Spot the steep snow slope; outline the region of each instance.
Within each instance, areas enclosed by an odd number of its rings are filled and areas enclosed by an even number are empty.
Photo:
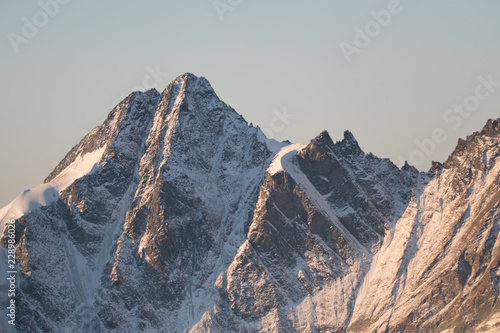
[[[37,186],[25,191],[21,194],[8,205],[0,211],[0,228],[3,230],[7,219],[17,219],[34,210],[47,205],[58,200],[60,193],[80,178],[91,173],[96,168],[104,153],[105,146],[90,153],[80,156],[63,170],[60,174],[51,181]]]
[[[18,216],[10,209],[5,218],[17,218],[18,244],[16,252],[22,270],[19,306],[28,310],[19,313],[18,326],[30,331],[56,331],[63,327],[70,331],[113,331],[122,332],[147,330],[176,332],[196,323],[208,306],[213,305],[217,293],[214,286],[217,275],[226,269],[244,238],[265,172],[274,155],[284,145],[264,137],[260,129],[249,126],[241,116],[218,99],[207,80],[187,74],[179,77],[160,94],[153,90],[143,93],[133,93],[110,113],[108,119],[73,148],[40,188],[55,188],[54,196]],[[28,205],[25,195],[16,205]],[[69,176],[75,178],[68,184]],[[79,166],[77,175],[74,166]]]
[[[365,235],[351,233],[345,225],[349,220],[342,221],[336,216],[342,216],[346,206],[356,209],[358,205],[372,205],[381,200],[379,192],[364,192],[361,198],[359,191],[334,192],[328,179],[333,177],[347,188],[363,187],[355,173],[372,174],[372,186],[383,188],[389,193],[397,193],[396,186],[403,192],[405,185],[409,195],[415,174],[414,169],[400,170],[391,164],[362,153],[350,133],[346,133],[346,139],[334,144],[325,131],[307,146],[291,145],[283,148],[275,157],[267,171],[266,178],[261,188],[253,219],[246,238],[230,266],[217,280],[220,296],[218,305],[206,312],[202,319],[190,332],[204,332],[208,330],[219,332],[297,332],[345,330],[349,322],[357,290],[370,263],[372,245],[360,243],[366,238],[366,233],[377,233],[371,229],[365,230]],[[390,195],[386,209],[404,206],[406,201],[396,202],[397,195]],[[344,172],[341,179],[329,173],[335,169],[339,172]],[[385,183],[383,175],[401,181]],[[357,169],[353,170],[349,164],[357,164]],[[377,166],[378,172],[373,172],[373,165]],[[322,186],[315,185],[319,180],[323,182]],[[372,163],[362,163],[368,158]],[[346,167],[352,172],[346,173]]]
[[[0,211],[1,222],[16,219],[16,257],[19,265],[16,327],[19,332],[375,332],[488,332],[499,328],[497,297],[499,290],[500,121],[490,120],[482,130],[461,141],[445,164],[435,163],[429,172],[420,174],[409,164],[400,169],[388,160],[364,153],[351,133],[345,132],[343,141],[334,143],[325,131],[305,146],[281,143],[266,138],[259,129],[251,126],[229,106],[221,102],[206,79],[185,73],[172,82],[163,92],[133,93],[112,110],[104,123],[92,131],[68,153],[43,184],[25,192]],[[6,250],[2,249],[0,270],[6,272]],[[0,243],[7,245],[6,229]]]
[[[18,309],[16,324],[20,331],[49,332],[64,328],[68,331],[85,331],[89,321],[93,295],[99,284],[104,267],[110,259],[109,251],[114,245],[114,231],[120,223],[123,208],[130,200],[130,187],[133,187],[132,176],[137,159],[141,154],[140,147],[144,133],[148,126],[148,120],[153,110],[152,106],[158,103],[159,94],[154,90],[143,93],[134,93],[129,96],[112,111],[105,123],[91,132],[69,152],[41,187],[59,183],[73,174],[73,178],[80,177],[67,186],[61,186],[60,193],[52,191],[57,197],[16,220],[16,235],[17,243],[16,254],[22,275],[18,277],[20,282],[16,298]],[[1,241],[6,246],[6,238]],[[5,218],[12,218],[8,213]],[[75,173],[75,165],[79,172]]]
[[[242,117],[217,98],[207,80],[190,75],[184,75],[177,79],[165,90],[155,114],[152,127],[146,140],[145,151],[138,171],[138,187],[125,218],[124,230],[118,241],[113,265],[108,282],[97,300],[100,320],[114,321],[98,329],[122,331],[126,328],[133,327],[138,330],[163,328],[170,332],[180,331],[196,323],[207,308],[214,304],[217,293],[214,286],[217,276],[226,268],[242,241],[250,223],[252,211],[267,167],[280,145],[264,137],[259,129],[250,127]],[[127,305],[127,299],[144,299],[134,306]],[[109,309],[109,302],[116,304],[118,310]],[[118,301],[110,300],[118,296]]]
[[[499,252],[498,232],[500,196],[500,166],[498,162],[500,131],[500,122],[491,120],[480,133],[475,133],[460,143],[455,151],[444,165],[435,164],[432,173],[420,176],[419,184],[405,213],[393,229],[388,231],[380,250],[374,259],[357,299],[351,326],[352,331],[371,331],[390,329],[409,330],[416,327],[421,331],[437,331],[447,329],[459,331],[470,331],[490,315],[497,312]]]

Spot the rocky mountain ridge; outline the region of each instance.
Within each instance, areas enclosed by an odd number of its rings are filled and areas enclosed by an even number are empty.
[[[492,332],[500,328],[499,291],[499,224],[500,120],[489,120],[484,128],[461,141],[445,163],[434,163],[430,171],[422,174],[408,164],[399,169],[390,160],[363,153],[352,133],[345,131],[343,140],[335,143],[325,131],[305,146],[278,142],[267,137],[219,99],[206,79],[188,73],[178,77],[161,94],[155,90],[133,93],[111,111],[106,121],[75,146],[41,185],[26,191],[0,211],[0,226],[4,231],[2,246],[7,246],[6,220],[16,219],[16,256],[19,266],[16,328],[18,332],[404,332]],[[2,322],[5,332],[13,327]]]

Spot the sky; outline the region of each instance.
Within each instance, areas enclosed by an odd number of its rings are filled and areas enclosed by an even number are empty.
[[[500,2],[455,0],[431,1],[334,1],[189,0],[185,1],[47,0],[25,2],[1,0],[2,8],[0,15],[0,207],[6,205],[24,190],[41,183],[68,151],[92,129],[102,123],[115,104],[135,90],[163,89],[177,76],[187,72],[207,78],[221,99],[230,105],[248,121],[261,127],[267,135],[277,139],[306,144],[323,130],[327,130],[334,141],[341,140],[346,129],[352,132],[363,150],[391,160],[400,167],[405,159],[422,171],[428,170],[432,160],[444,162],[454,148],[458,140],[482,128],[488,119],[500,117],[500,45],[498,41]]]

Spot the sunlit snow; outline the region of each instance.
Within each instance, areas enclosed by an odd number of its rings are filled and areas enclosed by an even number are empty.
[[[0,228],[2,229],[7,219],[16,219],[40,207],[45,206],[55,201],[59,198],[59,194],[78,179],[93,172],[101,158],[105,150],[105,146],[90,153],[80,156],[60,173],[57,177],[50,182],[38,185],[23,192],[8,205],[0,210]]]

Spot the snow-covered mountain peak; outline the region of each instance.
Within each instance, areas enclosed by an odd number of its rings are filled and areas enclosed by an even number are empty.
[[[344,133],[344,138],[340,141],[335,144],[336,148],[344,155],[348,155],[357,156],[357,155],[362,156],[364,155],[364,152],[363,152],[354,136],[350,131],[346,130]]]
[[[170,92],[171,90],[179,92],[181,91],[190,94],[196,94],[200,96],[208,97],[210,95],[216,95],[216,94],[209,81],[204,77],[199,77],[191,73],[187,73],[180,75],[175,79],[165,88],[164,92]],[[173,90],[172,87],[178,88]]]
[[[330,150],[334,145],[334,144],[328,132],[325,130],[318,135],[310,141],[308,145],[303,149],[306,150],[300,154],[305,154],[305,151],[326,154],[328,150]]]
[[[231,332],[378,332],[470,330],[483,321],[490,326],[499,310],[500,260],[499,220],[500,120],[491,120],[478,132],[461,141],[447,163],[434,163],[429,173],[420,173],[407,163],[400,169],[389,160],[363,153],[352,133],[345,131],[343,140],[334,143],[326,130],[305,146],[271,140],[220,99],[205,78],[186,73],[176,78],[161,94],[154,89],[132,93],[111,111],[107,119],[74,147],[47,178],[45,183],[21,194],[10,206],[0,210],[0,215],[16,219],[16,257],[20,274],[16,299],[16,327],[25,332]],[[9,237],[5,228],[0,243],[8,247]],[[0,270],[6,272],[7,257],[0,260]]]
[[[481,131],[475,132],[464,139],[459,139],[455,149],[443,165],[445,169],[453,168],[457,169],[463,169],[488,170],[495,165],[494,161],[500,154],[500,119],[489,119]]]
[[[321,132],[321,133],[311,140],[311,142],[315,142],[329,145],[329,144],[333,143],[333,142],[328,131],[325,130]]]

